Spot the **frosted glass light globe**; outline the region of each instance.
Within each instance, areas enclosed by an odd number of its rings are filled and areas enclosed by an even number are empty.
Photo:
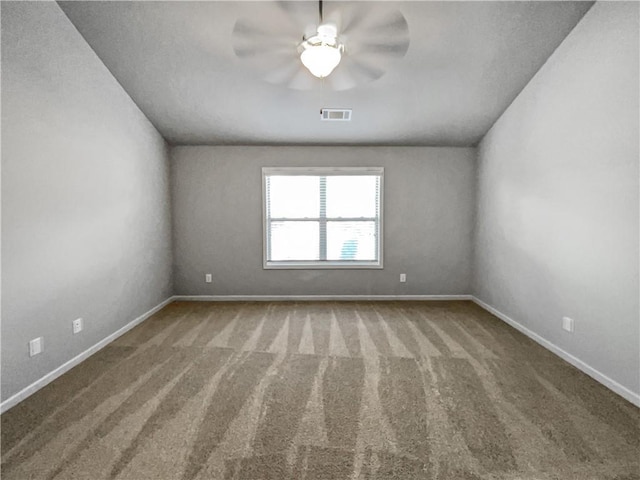
[[[301,54],[301,60],[304,66],[315,76],[319,78],[327,77],[337,67],[341,60],[341,53],[339,48],[324,44],[312,45],[306,48]]]

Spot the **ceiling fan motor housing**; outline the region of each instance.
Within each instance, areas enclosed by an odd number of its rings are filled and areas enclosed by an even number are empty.
[[[335,24],[331,23],[326,23],[318,26],[315,34],[304,38],[298,49],[300,53],[309,48],[325,45],[339,50],[341,54],[344,52],[344,45],[340,41],[337,34],[337,28]]]

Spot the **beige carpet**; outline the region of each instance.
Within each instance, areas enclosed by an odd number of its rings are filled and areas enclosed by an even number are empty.
[[[282,303],[176,303],[172,304],[77,367],[2,416],[2,479],[152,479],[289,480],[535,479],[624,480],[639,479],[640,433],[638,409],[470,302]]]

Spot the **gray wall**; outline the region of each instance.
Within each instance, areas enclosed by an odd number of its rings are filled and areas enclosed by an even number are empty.
[[[484,138],[479,149],[478,182],[478,200],[473,291],[482,300],[581,360],[633,392],[640,392],[639,358],[639,182],[638,3],[603,2],[593,7]],[[561,330],[561,317],[566,315],[576,319],[575,333],[569,334]]]
[[[54,2],[2,2],[2,373],[2,400],[6,399],[166,299],[172,293],[168,147]],[[43,335],[45,353],[29,359],[28,340]],[[85,330],[78,335],[71,335],[71,321],[79,316],[85,319]]]
[[[378,147],[178,147],[172,149],[172,194],[174,221],[175,290],[177,294],[221,295],[371,295],[468,294],[470,288],[471,248],[475,171],[475,148]],[[385,166],[384,194],[384,270],[262,270],[262,213],[261,170],[262,166]],[[204,283],[204,274],[213,273],[213,284]],[[407,273],[407,284],[399,283],[399,273]]]

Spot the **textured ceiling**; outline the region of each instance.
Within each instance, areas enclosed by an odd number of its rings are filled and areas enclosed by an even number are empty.
[[[325,9],[383,19],[386,11],[399,10],[408,22],[410,43],[405,56],[384,62],[385,73],[378,79],[338,92],[318,79],[311,90],[296,90],[264,80],[266,65],[235,56],[233,31],[237,20],[258,20],[261,28],[276,35],[300,22],[300,37],[317,16],[317,2],[296,3],[296,16],[284,24],[281,5],[272,1],[238,2],[71,1],[59,3],[64,11],[126,91],[171,144],[394,145],[474,146],[591,6],[592,2],[547,1],[489,2],[324,2]],[[319,112],[322,107],[353,108],[352,122],[321,122]],[[295,42],[291,46],[292,62],[296,55]]]

